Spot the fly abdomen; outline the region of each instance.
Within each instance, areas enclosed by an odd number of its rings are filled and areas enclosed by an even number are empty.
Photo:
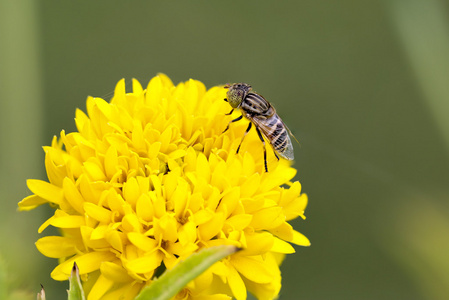
[[[282,126],[277,126],[271,138],[272,143],[275,150],[280,152],[284,152],[283,151],[287,145],[287,141],[288,135],[287,130]]]

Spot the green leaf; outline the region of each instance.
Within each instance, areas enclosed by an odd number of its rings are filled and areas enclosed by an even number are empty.
[[[223,245],[204,249],[191,255],[185,260],[180,262],[172,269],[167,271],[150,285],[144,288],[141,292],[134,300],[168,300],[172,298],[190,282],[215,263],[223,258],[240,250],[238,247],[230,245]]]
[[[79,275],[79,270],[75,262],[74,264],[69,281],[70,285],[70,287],[68,291],[68,300],[85,300],[84,292],[82,287],[81,282]]]

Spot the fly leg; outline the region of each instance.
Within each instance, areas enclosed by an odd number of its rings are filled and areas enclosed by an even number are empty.
[[[250,130],[252,126],[252,122],[249,122],[249,124],[245,132],[239,145],[237,149],[236,153],[239,153],[240,147],[244,139]]]
[[[234,109],[233,109],[228,113],[224,115],[231,115],[233,113]]]
[[[222,133],[226,132],[228,130],[231,123],[236,122],[242,119],[243,117],[243,115],[241,115],[241,116],[229,122],[226,128]]]
[[[268,172],[267,163],[267,155],[265,142],[260,131],[257,127],[256,125],[256,130],[261,141],[262,141],[264,150],[264,161],[265,171]],[[277,155],[276,156],[277,158]]]

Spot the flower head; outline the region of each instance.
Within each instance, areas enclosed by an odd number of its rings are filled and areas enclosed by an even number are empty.
[[[272,299],[278,294],[281,284],[279,266],[285,254],[295,252],[288,242],[300,245],[310,245],[307,239],[286,222],[303,214],[308,201],[299,182],[290,182],[297,172],[285,160],[277,161],[273,153],[268,151],[269,172],[264,172],[263,146],[255,132],[249,133],[237,155],[236,150],[247,125],[243,122],[236,123],[225,133],[221,133],[233,116],[226,116],[230,105],[224,101],[226,90],[221,86],[207,90],[201,82],[193,80],[174,86],[166,75],[158,75],[152,79],[145,91],[135,79],[132,93],[126,93],[124,79],[117,84],[114,96],[109,103],[100,98],[88,97],[86,114],[77,109],[76,116],[77,132],[66,134],[63,130],[59,139],[55,137],[51,145],[44,147],[48,181],[28,180],[28,187],[34,194],[19,202],[19,209],[28,210],[48,202],[56,211],[39,229],[39,233],[50,225],[60,229],[61,236],[45,236],[36,242],[37,249],[46,256],[59,259],[59,264],[50,275],[56,280],[68,280],[74,261],[78,265],[89,299],[131,299],[165,268],[170,269],[181,260],[203,248],[223,244],[238,245],[243,250],[215,264],[178,294],[177,299],[223,299],[226,295],[245,300],[247,289],[260,299]]]

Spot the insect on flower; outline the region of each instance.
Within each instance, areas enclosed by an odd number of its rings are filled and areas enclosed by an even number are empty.
[[[274,108],[263,96],[251,91],[252,87],[244,82],[224,85],[228,90],[225,100],[231,105],[232,109],[227,115],[231,115],[236,108],[241,109],[242,115],[239,117],[230,121],[223,133],[227,131],[231,123],[241,120],[244,115],[250,122],[236,151],[238,153],[241,145],[245,137],[250,130],[253,123],[264,148],[264,161],[265,171],[268,172],[265,143],[263,136],[267,139],[273,148],[275,156],[279,160],[278,155],[287,160],[293,160],[294,156],[293,147],[290,139],[289,134],[294,137],[288,128],[277,114]]]

